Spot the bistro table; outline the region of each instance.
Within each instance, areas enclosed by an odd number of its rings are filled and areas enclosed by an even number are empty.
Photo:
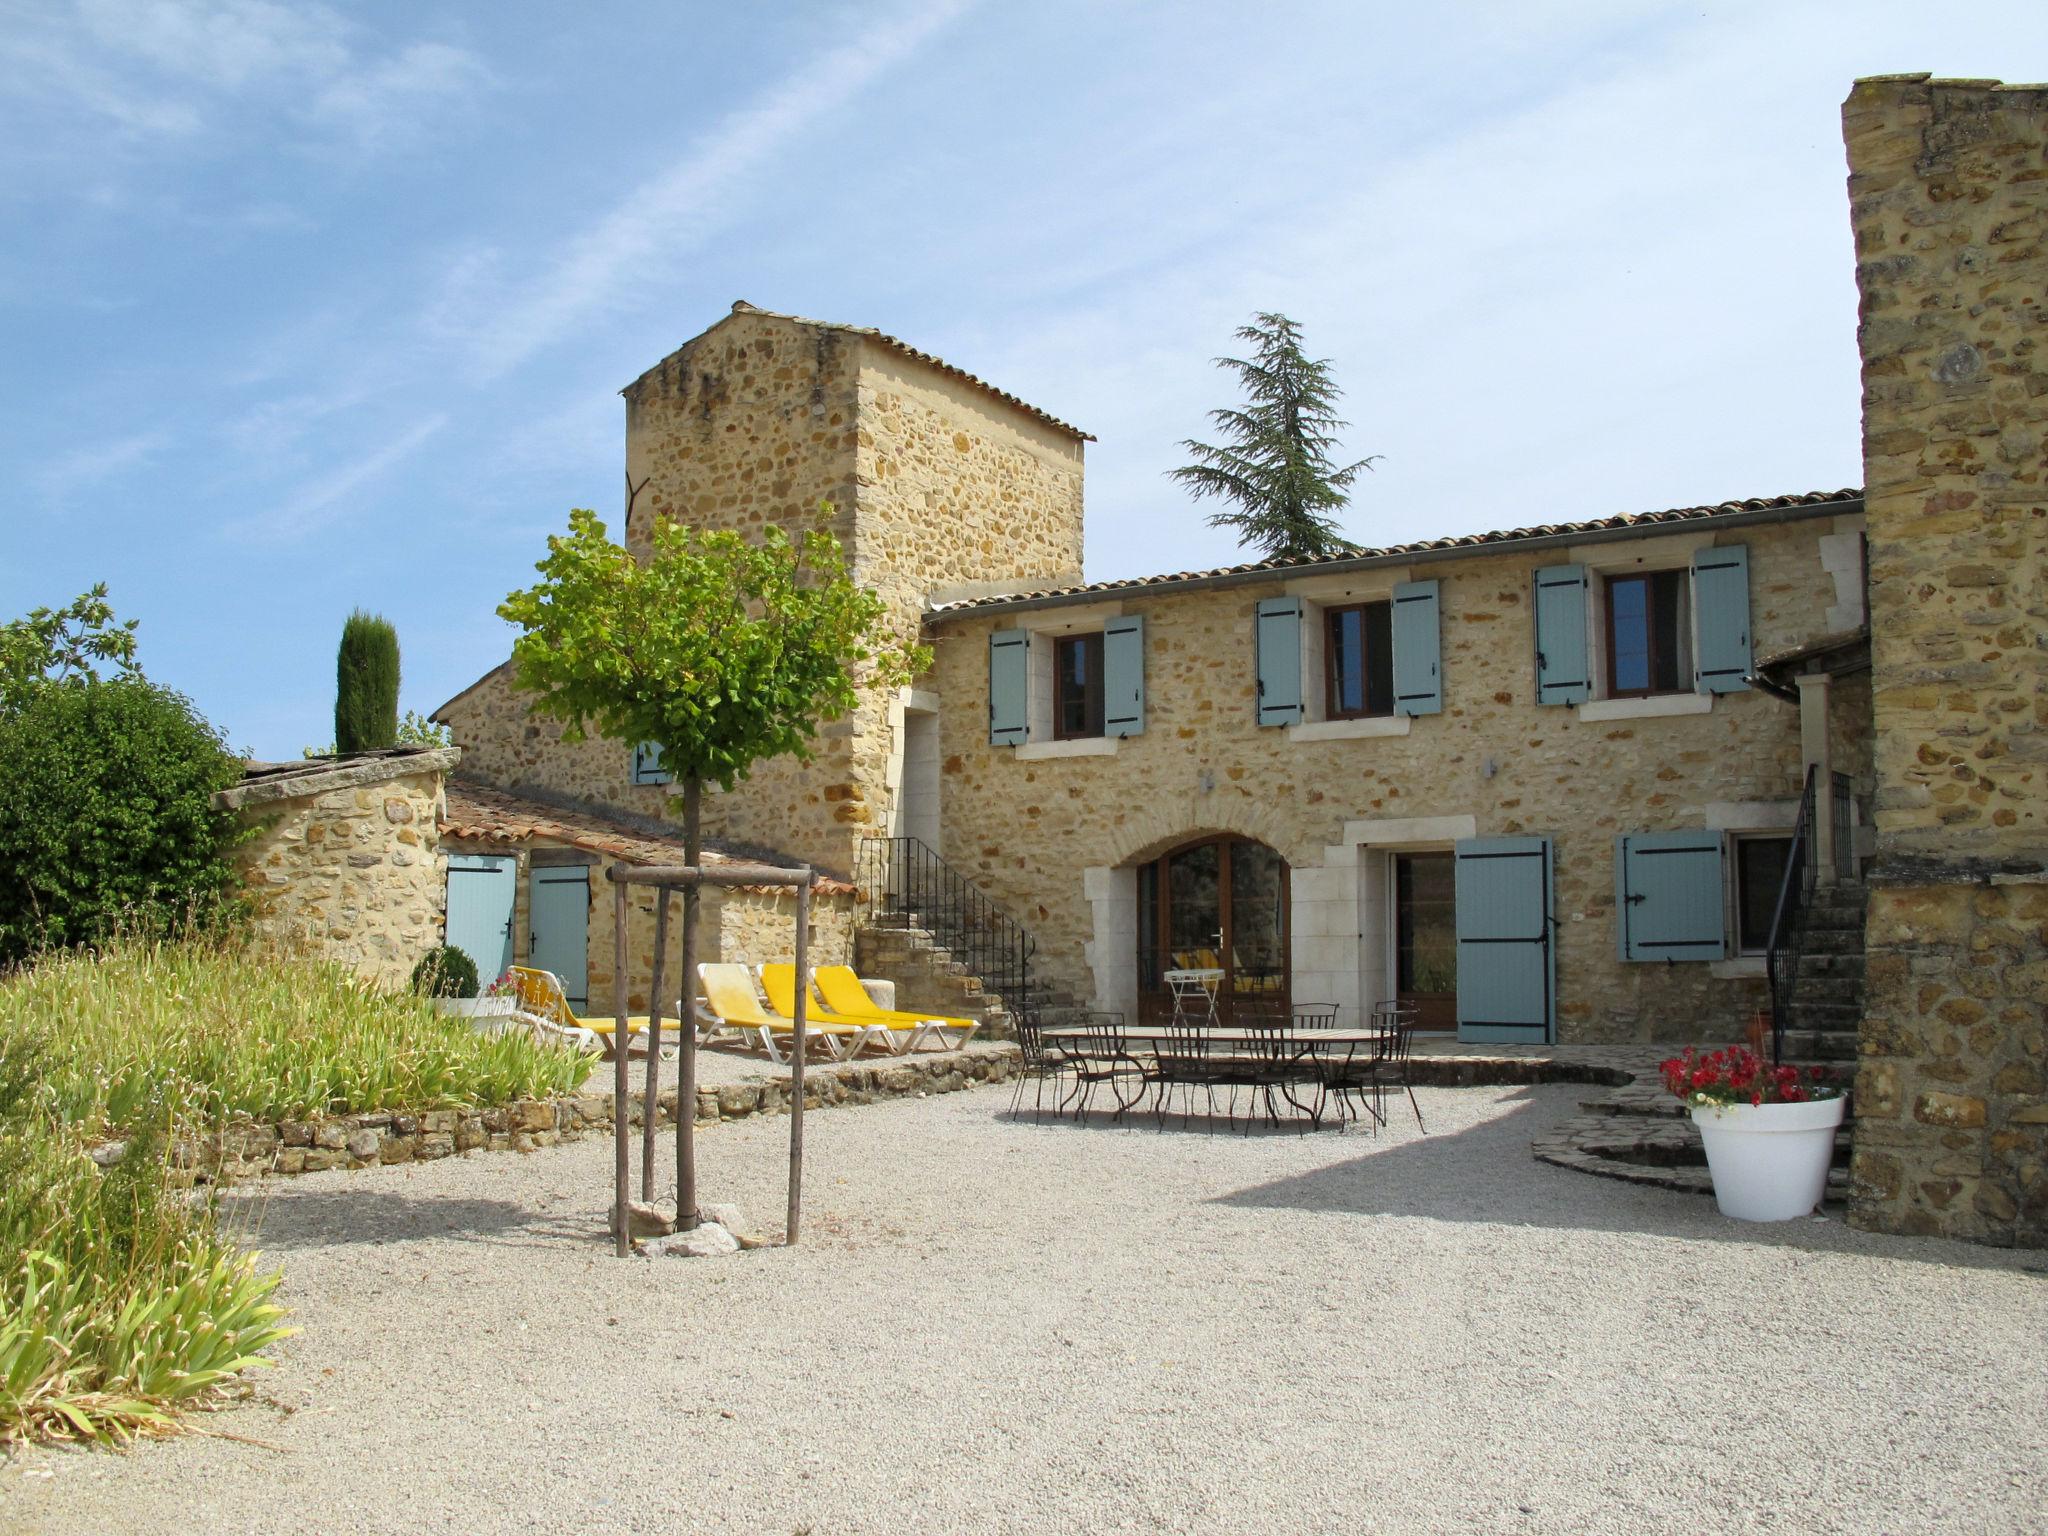
[[[1391,1033],[1383,1027],[1292,1028],[1284,1037],[1289,1048],[1306,1069],[1303,1077],[1321,1079],[1319,1068],[1327,1067],[1329,1058],[1340,1055],[1348,1063],[1362,1056],[1367,1064],[1380,1059]],[[1202,1025],[1198,1028],[1212,1051],[1227,1059],[1233,1052],[1270,1043],[1272,1032],[1235,1027]],[[1124,1052],[1155,1052],[1158,1044],[1186,1031],[1189,1025],[1161,1021],[1122,1026],[1119,1032]],[[1063,1025],[1047,1027],[1042,1034],[1048,1046],[1075,1055],[1085,1052],[1092,1031],[1085,1025]],[[1322,1112],[1308,1110],[1288,1092],[1288,1101],[1319,1125]],[[1368,1106],[1376,1121],[1384,1120],[1379,1111]]]

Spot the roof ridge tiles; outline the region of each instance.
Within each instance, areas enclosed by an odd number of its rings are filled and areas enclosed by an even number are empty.
[[[1012,605],[1112,594],[1267,573],[1309,572],[1354,562],[1373,561],[1529,541],[1773,511],[1861,505],[1863,489],[1851,488],[1739,499],[1713,504],[1440,537],[1377,548],[1355,547],[1347,552],[1304,561],[1278,558],[1199,570],[1165,573],[958,600],[928,609],[927,618],[940,619]]]

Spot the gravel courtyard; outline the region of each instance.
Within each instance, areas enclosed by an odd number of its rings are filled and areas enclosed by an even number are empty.
[[[1250,1136],[1009,1121],[1007,1087],[822,1112],[810,1118],[806,1242],[717,1260],[614,1261],[602,1234],[609,1142],[281,1181],[267,1190],[261,1245],[283,1263],[296,1336],[245,1407],[200,1422],[233,1435],[146,1444],[125,1455],[34,1450],[0,1466],[0,1530],[35,1533],[652,1531],[885,1532],[1109,1531],[2034,1532],[2048,1526],[2048,1256],[1861,1236],[1829,1218],[1754,1230],[1722,1221],[1705,1199],[1587,1178],[1531,1161],[1530,1136],[1573,1110],[1573,1088],[1425,1090],[1430,1133]],[[706,1196],[779,1215],[786,1119],[718,1126],[701,1137]]]

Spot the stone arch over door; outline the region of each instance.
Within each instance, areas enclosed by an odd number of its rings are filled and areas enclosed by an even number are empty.
[[[1303,839],[1280,808],[1238,794],[1219,791],[1206,795],[1197,794],[1182,804],[1165,803],[1153,808],[1135,809],[1113,832],[1106,869],[1136,865],[1183,844],[1208,836],[1235,835],[1270,846],[1293,866],[1314,861],[1320,847],[1311,839]]]

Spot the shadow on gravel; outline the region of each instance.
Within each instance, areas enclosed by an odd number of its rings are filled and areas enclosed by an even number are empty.
[[[1853,1231],[1832,1207],[1826,1218],[1779,1223],[1744,1223],[1721,1217],[1710,1198],[1614,1181],[1538,1163],[1531,1157],[1532,1121],[1553,1108],[1524,1091],[1503,1102],[1508,1111],[1459,1132],[1430,1134],[1372,1149],[1370,1138],[1345,1137],[1342,1147],[1359,1146],[1361,1153],[1306,1173],[1237,1191],[1214,1202],[1228,1206],[1350,1215],[1379,1215],[1722,1241],[1814,1252],[1843,1253],[1965,1268],[2042,1273],[2042,1256],[1933,1239],[1902,1238]]]
[[[229,1222],[247,1233],[250,1245],[275,1253],[358,1244],[369,1245],[428,1240],[466,1242],[508,1247],[560,1247],[565,1241],[609,1248],[609,1239],[586,1212],[553,1213],[509,1201],[473,1198],[427,1198],[365,1187],[314,1191],[300,1190],[274,1196],[269,1191],[231,1192],[222,1199],[223,1214]]]

